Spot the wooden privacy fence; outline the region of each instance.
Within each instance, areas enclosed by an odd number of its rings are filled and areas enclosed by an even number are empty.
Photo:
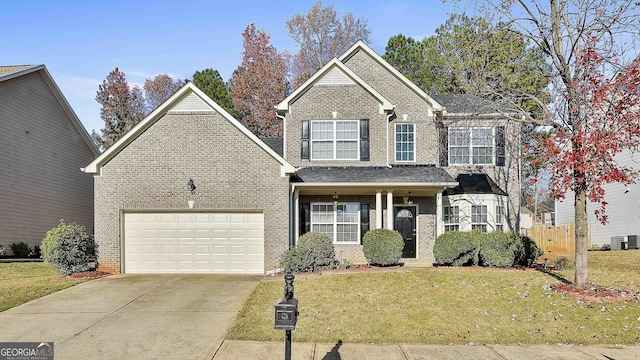
[[[557,227],[542,225],[534,225],[529,229],[525,229],[524,234],[533,239],[541,250],[543,250],[545,254],[552,253],[571,253],[575,252],[575,226],[573,222],[572,223]]]

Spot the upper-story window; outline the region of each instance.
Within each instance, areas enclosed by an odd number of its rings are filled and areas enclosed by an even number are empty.
[[[449,135],[448,143],[449,163],[450,165],[459,164],[464,164],[485,165],[494,163],[494,128],[449,128]]]
[[[324,120],[319,121],[311,121],[311,160],[355,160],[359,159],[359,120],[338,120],[334,121]]]
[[[415,124],[399,123],[395,125],[395,160],[399,162],[411,162],[415,161]]]

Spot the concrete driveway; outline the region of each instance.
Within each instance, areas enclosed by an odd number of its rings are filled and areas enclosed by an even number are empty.
[[[259,281],[261,277],[236,275],[113,275],[108,277],[87,282],[44,297],[0,313],[0,342],[55,342],[54,354],[57,359],[211,359],[220,345],[231,322]]]

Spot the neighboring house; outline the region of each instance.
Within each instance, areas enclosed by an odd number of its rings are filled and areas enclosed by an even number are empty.
[[[626,243],[626,248],[633,249],[640,249],[640,184],[625,185],[613,183],[602,185],[605,191],[606,211],[609,220],[605,226],[596,219],[594,211],[600,206],[587,202],[587,215],[590,243],[597,246],[609,245],[614,249],[619,249],[624,245],[620,242]],[[574,192],[568,191],[564,199],[555,201],[555,226],[560,226],[575,222]],[[637,169],[640,158],[640,154],[626,150],[615,157],[619,166]]]
[[[84,170],[94,175],[96,196],[96,235],[100,268],[115,272],[203,272],[262,273],[279,268],[279,257],[307,231],[319,231],[331,235],[339,258],[355,263],[366,263],[360,242],[369,229],[388,228],[401,232],[405,242],[402,261],[427,264],[433,263],[433,245],[437,236],[445,231],[478,229],[485,232],[517,229],[519,190],[517,153],[518,125],[488,107],[489,103],[467,96],[433,98],[417,87],[362,42],[358,42],[340,57],[332,60],[275,107],[284,124],[284,139],[259,139],[189,82]],[[188,183],[196,185],[194,193],[189,192]]]
[[[86,226],[90,233],[93,229],[93,183],[91,177],[77,171],[99,154],[83,126],[57,86],[44,65],[23,65],[19,66],[0,66],[0,244],[7,250],[12,243],[25,242],[32,247],[40,244],[47,231],[56,226],[61,219]]]

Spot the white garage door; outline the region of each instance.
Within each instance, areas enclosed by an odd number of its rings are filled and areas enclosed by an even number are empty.
[[[264,274],[264,221],[262,213],[214,213],[192,212],[166,213],[143,213],[124,213],[124,273],[219,273]]]

